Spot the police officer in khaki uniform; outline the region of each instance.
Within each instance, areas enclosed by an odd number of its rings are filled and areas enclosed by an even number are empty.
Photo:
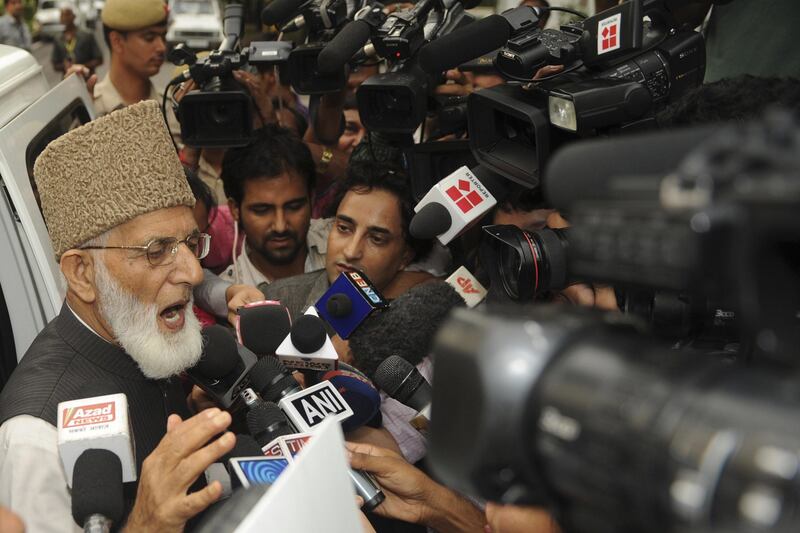
[[[165,59],[168,7],[162,0],[108,0],[102,12],[104,36],[110,51],[110,67],[107,75],[94,86],[94,105],[98,116],[137,102],[150,99],[161,101],[161,96],[149,79],[158,73]]]

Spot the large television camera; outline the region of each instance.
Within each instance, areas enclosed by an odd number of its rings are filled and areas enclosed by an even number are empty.
[[[421,62],[427,71],[437,71],[486,52],[501,44],[495,60],[497,71],[513,82],[473,93],[468,102],[469,136],[472,150],[479,163],[527,188],[539,187],[542,172],[550,153],[569,140],[608,133],[643,129],[651,126],[655,112],[663,105],[680,97],[689,89],[702,83],[705,69],[705,50],[702,35],[692,30],[680,27],[662,0],[631,0],[582,21],[562,26],[560,30],[537,28],[539,10],[524,6],[493,16],[430,44],[421,51]],[[539,69],[548,65],[562,65],[563,72],[531,82]]]
[[[573,276],[644,288],[694,291],[730,305],[735,310],[742,343],[737,355],[693,349],[669,349],[645,335],[646,325],[630,316],[544,305],[502,310],[456,312],[440,332],[434,349],[436,382],[430,431],[430,463],[445,483],[470,494],[493,500],[549,506],[564,532],[793,532],[800,524],[800,400],[797,357],[800,295],[800,230],[796,215],[800,198],[800,121],[784,111],[755,124],[698,129],[579,143],[564,149],[551,161],[545,185],[559,208],[570,208],[568,260]],[[680,148],[687,154],[670,172],[661,172],[660,154]],[[617,168],[611,161],[622,153],[637,154]]]

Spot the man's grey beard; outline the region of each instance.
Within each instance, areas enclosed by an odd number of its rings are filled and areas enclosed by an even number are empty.
[[[183,328],[175,333],[164,333],[158,327],[158,304],[144,304],[139,299],[122,288],[109,272],[101,260],[95,260],[95,282],[98,293],[100,313],[110,326],[120,345],[138,365],[145,376],[152,379],[166,379],[196,365],[202,354],[202,340],[200,324],[193,311],[191,296],[184,313],[185,319]]]

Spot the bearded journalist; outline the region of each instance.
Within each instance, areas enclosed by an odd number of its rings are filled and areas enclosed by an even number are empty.
[[[232,449],[236,438],[226,430],[231,420],[229,414],[212,408],[191,416],[178,375],[198,362],[203,347],[200,326],[192,311],[192,290],[203,278],[199,261],[208,251],[209,237],[199,232],[192,211],[194,198],[155,101],[145,101],[114,112],[70,132],[50,143],[35,162],[34,173],[49,234],[68,290],[60,313],[38,334],[0,396],[0,500],[23,518],[29,531],[81,531],[71,517],[71,499],[57,444],[57,407],[60,401],[80,399],[82,390],[96,382],[127,396],[136,458],[137,482],[125,483],[125,531],[182,531],[185,523],[220,497],[222,489],[218,481],[205,486],[202,474],[206,467]]]

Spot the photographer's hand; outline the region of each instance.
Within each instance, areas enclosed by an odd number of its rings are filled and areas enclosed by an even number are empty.
[[[266,124],[278,122],[272,102],[271,93],[276,81],[273,75],[268,72],[256,74],[241,70],[234,70],[233,75],[236,80],[246,87],[253,99],[256,107],[257,114],[256,127],[260,127]]]
[[[385,500],[375,509],[375,513],[386,517],[398,519],[431,527],[440,533],[472,532],[483,533],[486,522],[483,513],[470,502],[449,489],[437,483],[405,460],[398,454],[389,450],[366,444],[345,443],[351,454],[351,466],[356,469],[364,470],[374,475],[386,496]]]

